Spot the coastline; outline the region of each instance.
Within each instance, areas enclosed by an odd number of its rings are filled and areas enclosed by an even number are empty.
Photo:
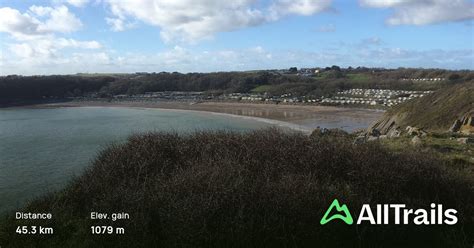
[[[239,118],[251,119],[257,121],[288,128],[306,133],[309,133],[317,127],[326,128],[340,128],[345,130],[351,132],[366,128],[373,122],[382,116],[385,111],[381,110],[354,108],[346,108],[331,106],[297,105],[269,104],[222,102],[203,102],[197,103],[174,101],[142,102],[120,101],[108,102],[104,101],[74,101],[70,102],[52,103],[37,104],[26,106],[22,106],[17,108],[51,108],[74,107],[120,107],[150,109],[156,109],[178,111],[190,111]]]

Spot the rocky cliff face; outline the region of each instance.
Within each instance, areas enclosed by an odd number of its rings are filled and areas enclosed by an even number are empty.
[[[403,132],[409,129],[413,129],[412,127],[407,125],[403,126],[404,123],[406,123],[406,113],[401,113],[394,115],[385,115],[370,126],[367,131],[368,134],[374,136],[382,135],[386,135],[389,137],[397,137]],[[474,111],[465,114],[460,118],[455,120],[453,124],[447,131],[451,132],[455,132],[469,135],[474,134]]]
[[[401,113],[393,115],[386,113],[385,113],[383,117],[374,123],[368,128],[367,133],[373,136],[384,135],[390,136],[390,137],[394,136],[398,136],[404,128],[400,126],[400,123],[403,123],[406,116],[406,113]]]
[[[456,120],[449,130],[451,132],[459,132],[465,134],[474,134],[474,111],[471,112],[466,114],[461,118]]]
[[[474,134],[474,82],[470,82],[463,84],[453,85],[425,97],[413,100],[400,105],[386,112],[382,117],[368,128],[367,134],[372,136],[387,135],[388,137],[400,135],[401,132],[405,132],[408,126],[415,127],[428,131],[446,131],[459,132],[465,134]]]

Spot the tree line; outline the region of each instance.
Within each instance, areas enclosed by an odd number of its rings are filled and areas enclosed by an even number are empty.
[[[266,85],[267,93],[277,95],[287,93],[295,95],[320,96],[333,94],[338,91],[354,88],[409,89],[415,90],[424,89],[437,89],[447,84],[474,80],[474,71],[452,71],[437,69],[384,69],[359,67],[342,69],[336,65],[322,69],[313,75],[307,76],[300,75],[297,68],[292,67],[291,70],[283,71],[222,72],[208,73],[189,73],[185,74],[174,72],[122,74],[111,75],[90,74],[39,76],[19,76],[15,75],[0,77],[0,103],[20,100],[30,100],[95,95],[101,97],[109,97],[119,94],[125,94],[129,95],[160,91],[202,91],[215,94],[238,92],[250,92],[258,86]],[[441,82],[417,82],[400,79],[423,78],[435,78],[433,77],[446,79]]]

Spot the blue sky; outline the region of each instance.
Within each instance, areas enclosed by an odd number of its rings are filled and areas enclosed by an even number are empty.
[[[71,74],[81,72],[114,72],[157,71],[203,72],[287,68],[291,66],[304,67],[323,67],[332,65],[382,67],[394,68],[401,67],[445,68],[450,69],[474,69],[474,2],[470,0],[248,0],[223,1],[215,0],[55,0],[30,1],[0,0],[0,74]]]

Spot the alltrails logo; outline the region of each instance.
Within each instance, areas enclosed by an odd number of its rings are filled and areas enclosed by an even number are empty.
[[[369,204],[363,204],[358,217],[356,224],[360,224],[365,221],[375,225],[396,224],[404,224],[427,225],[442,224],[453,225],[458,222],[457,214],[457,210],[453,209],[447,209],[443,211],[443,207],[442,204],[436,204],[432,203],[429,210],[421,209],[408,209],[405,204],[376,204],[375,213]],[[353,219],[348,207],[344,204],[340,205],[339,201],[336,198],[325,213],[320,222],[322,226],[333,220],[339,219],[349,225],[353,224]],[[389,218],[393,215],[393,219]]]
[[[323,225],[334,219],[339,219],[343,220],[346,224],[350,225],[354,222],[353,221],[352,217],[346,205],[344,205],[340,206],[338,201],[339,200],[335,199],[330,206],[324,215],[320,222],[321,225]],[[330,217],[328,218],[329,215],[335,207],[338,212],[341,212],[345,215],[338,214],[334,214]]]

